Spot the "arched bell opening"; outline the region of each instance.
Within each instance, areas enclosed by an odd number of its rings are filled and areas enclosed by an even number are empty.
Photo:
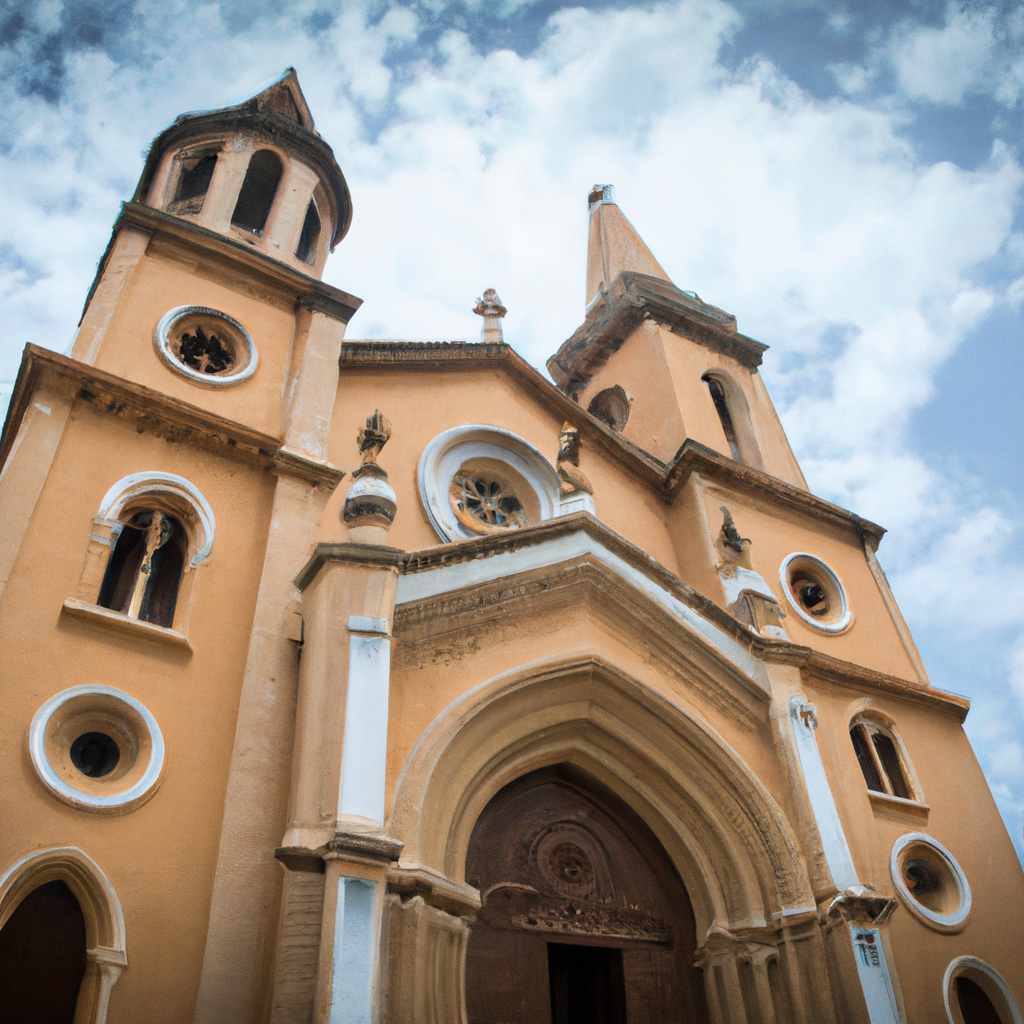
[[[86,967],[86,925],[81,906],[67,884],[61,880],[54,880],[40,885],[27,894],[16,907],[0,931],[0,1004],[3,1008],[2,1019],[8,1024],[73,1024],[80,990]]]
[[[481,892],[482,905],[469,934],[466,965],[466,1004],[469,1024],[571,1024],[580,1019],[596,1024],[624,1024],[628,1020],[696,1022],[708,1019],[701,972],[693,966],[697,940],[693,908],[685,888],[663,846],[635,812],[588,773],[568,763],[530,772],[503,788],[486,807],[474,826],[466,862],[466,880]]]

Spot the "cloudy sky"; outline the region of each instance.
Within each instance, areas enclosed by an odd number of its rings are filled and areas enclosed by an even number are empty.
[[[594,182],[615,183],[617,199],[677,284],[738,315],[740,330],[771,345],[763,371],[813,490],[890,528],[880,554],[936,685],[973,698],[967,728],[1019,850],[1024,819],[1024,557],[1022,553],[1024,221],[1024,2],[948,3],[930,0],[677,0],[663,3],[595,2],[569,7],[550,0],[211,0],[0,0],[0,291],[5,316],[0,351],[0,389],[9,392],[24,342],[65,349],[121,199],[131,197],[149,141],[180,112],[238,103],[295,65],[319,129],[335,149],[354,196],[354,227],[328,263],[326,279],[366,299],[349,335],[476,338],[481,321],[470,313],[476,295],[494,285],[509,309],[505,338],[539,368],[582,319],[587,191]]]

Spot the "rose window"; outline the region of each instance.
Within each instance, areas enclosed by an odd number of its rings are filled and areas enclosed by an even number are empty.
[[[452,505],[460,521],[475,532],[490,532],[494,530],[514,529],[526,526],[528,522],[525,508],[513,489],[508,483],[492,477],[469,473],[459,473],[452,480],[450,496]]]

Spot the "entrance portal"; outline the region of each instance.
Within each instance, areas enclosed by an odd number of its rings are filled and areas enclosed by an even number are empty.
[[[631,809],[588,774],[564,764],[528,774],[506,787],[489,802],[474,828],[467,857],[466,880],[481,890],[483,905],[471,930],[467,951],[466,992],[469,1024],[660,1024],[667,1021],[696,1024],[707,1019],[701,974],[692,964],[696,941],[693,911],[683,884],[656,837]]]

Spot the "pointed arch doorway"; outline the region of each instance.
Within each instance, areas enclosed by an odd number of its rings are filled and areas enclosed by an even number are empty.
[[[480,890],[484,902],[469,935],[466,966],[466,1001],[469,1024],[653,1024],[668,1020],[696,1024],[707,1019],[702,976],[693,964],[696,942],[694,915],[687,893],[665,850],[642,820],[620,799],[583,770],[564,764],[531,772],[503,788],[486,806],[473,829],[466,861],[466,880]]]

